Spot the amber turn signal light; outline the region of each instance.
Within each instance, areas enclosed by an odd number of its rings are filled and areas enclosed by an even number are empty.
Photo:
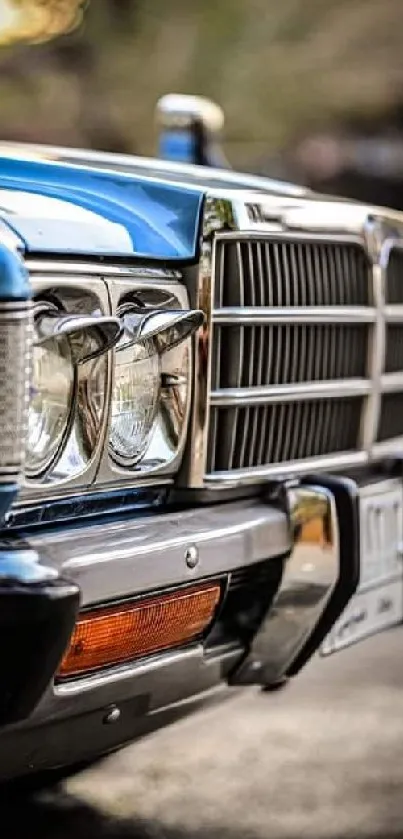
[[[129,662],[141,657],[180,646],[200,637],[212,621],[221,595],[221,583],[215,582],[163,594],[154,597],[90,611],[81,614],[78,619],[68,648],[62,661],[58,675],[59,679],[71,678],[115,665]]]

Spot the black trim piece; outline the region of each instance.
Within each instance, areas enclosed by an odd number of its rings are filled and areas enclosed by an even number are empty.
[[[0,725],[6,725],[27,718],[37,704],[53,677],[68,643],[75,622],[79,604],[79,587],[59,577],[55,571],[40,565],[36,553],[31,551],[32,557],[20,560],[21,550],[13,551],[9,549],[0,553]]]
[[[143,516],[149,514],[155,514],[155,509],[165,504],[169,487],[160,486],[145,488],[125,487],[119,490],[99,490],[93,493],[75,495],[68,498],[40,501],[34,504],[15,508],[7,516],[5,527],[6,531],[20,530],[40,526],[58,527],[62,524],[67,526],[72,524],[76,527],[78,518],[86,523],[93,520],[95,522],[102,516],[102,523],[107,523],[114,517],[139,513]]]
[[[340,558],[340,568],[338,581],[323,613],[315,628],[287,672],[287,676],[293,676],[297,674],[319,647],[347,605],[357,588],[360,576],[360,559],[359,506],[358,486],[353,480],[346,478],[338,478],[326,475],[310,475],[301,480],[301,484],[315,484],[328,490],[333,494],[336,507],[339,530]]]

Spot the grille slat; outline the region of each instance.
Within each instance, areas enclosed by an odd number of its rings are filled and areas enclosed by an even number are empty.
[[[238,327],[226,325],[216,325],[215,332],[222,348],[218,388],[259,387],[268,384],[278,385],[308,381],[329,381],[337,379],[362,378],[366,377],[366,351],[369,333],[369,325],[301,324],[273,324],[266,326],[242,325]],[[398,329],[398,341],[397,348],[403,360],[403,339],[399,339],[402,330]],[[240,357],[241,375],[239,379],[235,357]],[[402,363],[388,372],[403,368]]]
[[[213,354],[220,354],[219,364],[213,364],[215,378],[211,397],[210,430],[214,429],[214,439],[210,444],[209,471],[224,472],[286,463],[324,456],[332,453],[357,451],[360,441],[361,420],[366,394],[370,388],[367,366],[368,348],[374,315],[370,267],[363,248],[354,241],[339,242],[305,241],[270,237],[250,237],[239,235],[238,239],[222,237],[216,243],[216,250],[229,252],[217,258],[216,300]],[[273,320],[271,313],[280,314]]]
[[[329,441],[332,453],[355,451],[360,426],[362,403],[360,398],[344,400],[332,400],[330,415],[330,426],[327,417],[330,408],[323,399],[312,403],[308,401],[301,403],[281,403],[264,407],[267,416],[268,432],[264,449],[264,463],[280,464],[294,460],[301,460],[315,456],[323,456],[329,453]],[[255,414],[259,423],[259,413],[262,409],[258,405],[248,408],[238,408],[238,425],[247,429]],[[233,468],[253,467],[263,465],[255,447],[251,452],[247,463],[242,459],[240,446],[233,462]],[[229,468],[224,446],[216,447],[216,471],[225,471]],[[233,411],[228,408],[213,408],[212,412],[218,412],[218,428],[225,428],[225,421],[220,421]]]
[[[387,280],[385,298],[387,304],[403,304],[403,250],[394,246],[389,252],[387,270]]]
[[[386,343],[385,373],[391,373],[398,372],[403,370],[403,324],[401,325],[387,325]]]
[[[403,435],[403,393],[389,393],[383,395],[379,428],[378,433],[378,440],[381,442],[398,437]]]
[[[285,242],[280,240],[249,240],[245,242],[220,240],[219,247],[228,250],[224,263],[224,269],[220,274],[222,293],[221,306],[251,305],[249,296],[252,285],[256,288],[256,277],[245,285],[245,276],[248,272],[242,269],[246,259],[240,250],[245,243],[251,254],[252,263],[261,265],[263,270],[257,273],[262,275],[260,305],[272,307],[333,305],[366,306],[373,305],[368,261],[360,244],[352,242],[336,243]],[[403,292],[400,300],[390,302],[403,302]],[[242,283],[244,298],[241,303]]]

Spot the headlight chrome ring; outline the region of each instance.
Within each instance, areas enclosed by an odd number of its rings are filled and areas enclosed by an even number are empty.
[[[57,339],[52,339],[42,344],[34,342],[32,362],[30,396],[26,453],[26,471],[29,478],[43,477],[56,461],[68,434],[74,410],[76,395],[76,370],[73,360],[68,337],[62,336]],[[34,326],[36,335],[38,330],[38,320],[45,313],[57,313],[58,309],[52,304],[40,304],[34,311]]]

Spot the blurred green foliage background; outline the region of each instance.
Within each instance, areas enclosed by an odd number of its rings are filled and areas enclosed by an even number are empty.
[[[190,92],[211,96],[223,106],[226,115],[225,150],[234,166],[263,169],[265,159],[274,159],[310,133],[358,121],[400,123],[400,109],[403,105],[403,0],[192,0],[92,0],[87,9],[84,25],[75,33],[47,44],[3,50],[0,65],[0,138],[29,140],[151,154],[156,150],[156,136],[153,116],[156,100],[165,92]]]

